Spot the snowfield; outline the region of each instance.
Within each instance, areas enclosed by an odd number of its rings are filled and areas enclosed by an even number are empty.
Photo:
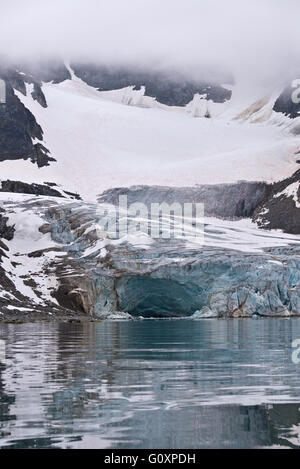
[[[152,98],[144,96],[144,89],[136,92],[131,88],[109,92],[99,92],[73,75],[72,79],[59,84],[44,84],[43,89],[49,108],[43,109],[31,96],[31,85],[27,85],[27,97],[16,91],[23,104],[34,114],[44,133],[44,144],[58,162],[40,169],[28,161],[8,161],[1,163],[1,179],[21,180],[30,183],[56,182],[66,190],[79,192],[84,199],[94,201],[97,195],[105,189],[139,184],[173,186],[192,186],[196,184],[210,184],[235,182],[240,180],[273,182],[291,176],[299,167],[296,154],[300,147],[300,138],[290,134],[284,117],[272,114],[272,98],[259,101],[259,97],[245,100],[233,96],[231,102],[215,105],[197,97],[185,108],[170,107],[159,104]],[[209,107],[212,119],[202,117]]]

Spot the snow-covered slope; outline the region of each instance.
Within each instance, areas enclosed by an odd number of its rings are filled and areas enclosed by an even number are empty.
[[[44,144],[56,160],[47,167],[40,168],[24,160],[1,162],[1,179],[20,180],[31,183],[57,182],[67,190],[80,193],[85,199],[92,200],[105,189],[136,184],[177,186],[191,186],[197,184],[229,183],[241,180],[274,182],[290,176],[299,168],[296,154],[300,147],[300,138],[289,133],[288,121],[272,112],[274,97],[267,98],[260,96],[243,99],[234,91],[232,101],[220,104],[210,103],[198,96],[186,108],[170,107],[160,104],[153,99],[144,96],[144,90],[136,91],[131,88],[108,92],[100,92],[86,84],[72,73],[72,80],[66,80],[59,84],[44,83],[42,88],[49,106],[45,108],[32,98],[33,85],[27,84],[27,97],[16,90],[18,97],[33,114],[44,131]],[[207,109],[212,118],[206,119]]]

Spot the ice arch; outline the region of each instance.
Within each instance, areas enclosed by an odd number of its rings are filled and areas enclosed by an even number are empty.
[[[190,283],[182,284],[171,279],[153,278],[145,276],[122,279],[119,283],[117,289],[120,307],[124,311],[128,312],[135,316],[154,317],[183,316],[191,316],[195,311],[203,306],[202,291],[200,287]]]

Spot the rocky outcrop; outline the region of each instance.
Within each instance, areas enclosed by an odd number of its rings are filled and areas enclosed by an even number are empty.
[[[22,159],[29,159],[33,162],[38,164],[39,167],[48,165],[50,161],[55,161],[49,156],[49,152],[46,148],[39,144],[35,144],[33,140],[43,140],[43,132],[32,113],[24,106],[16,95],[10,83],[6,81],[6,104],[0,105],[0,161]]]
[[[43,108],[47,108],[47,102],[44,94],[42,90],[41,85],[34,83],[34,88],[31,94],[33,99],[37,101]]]
[[[291,84],[286,87],[276,101],[274,105],[273,110],[276,112],[282,113],[287,116],[291,118],[295,118],[300,117],[300,103],[297,103],[295,99],[292,99],[293,94],[298,89],[292,86],[292,80]],[[297,94],[300,95],[300,92]],[[300,86],[297,87],[300,88]]]
[[[23,182],[6,180],[1,182],[0,183],[1,184],[0,188],[0,192],[7,192],[23,194],[41,195],[45,196],[60,197],[64,196],[58,191],[47,185],[35,184],[28,184]]]
[[[63,62],[55,61],[50,63],[26,64],[19,65],[13,64],[8,64],[2,61],[0,64],[0,79],[4,80],[6,84],[6,104],[0,104],[0,162],[7,160],[27,159],[41,167],[46,166],[55,159],[49,155],[49,150],[42,145],[43,135],[43,131],[33,115],[21,102],[14,91],[15,89],[24,95],[28,94],[26,84],[32,87],[31,95],[42,107],[47,108],[47,102],[42,89],[42,83],[51,81],[58,83],[72,77]],[[34,143],[34,140],[38,140],[42,143]]]
[[[7,240],[9,241],[13,239],[14,229],[15,228],[11,226],[7,226],[7,220],[8,220],[5,216],[5,211],[0,206],[0,240],[3,239]]]
[[[43,320],[49,320],[53,315],[56,319],[65,320],[73,320],[84,319],[80,312],[60,307],[57,303],[46,301],[42,302],[40,299],[42,295],[36,280],[29,275],[18,274],[17,268],[22,266],[22,262],[19,258],[19,253],[15,256],[12,255],[10,243],[14,240],[17,226],[11,224],[9,221],[8,211],[4,208],[0,207],[0,320],[12,322]],[[45,267],[45,275],[50,274]],[[32,296],[27,294],[32,290]],[[34,300],[35,294],[38,302]],[[26,262],[30,261],[29,255]],[[43,275],[41,271],[39,275]]]
[[[0,180],[0,192],[16,193],[21,194],[30,194],[38,196],[46,196],[64,198],[77,200],[81,200],[81,198],[78,194],[63,190],[62,188],[53,183],[38,184],[34,183],[29,184],[19,181],[13,181],[9,180],[3,181]]]
[[[270,230],[273,229],[279,229],[287,233],[296,234],[300,234],[300,169],[291,177],[287,179],[269,186],[268,196],[262,205],[260,205],[255,212],[253,219],[258,225],[259,227]]]

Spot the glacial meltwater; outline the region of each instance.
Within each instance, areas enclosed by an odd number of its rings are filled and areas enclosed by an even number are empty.
[[[142,448],[148,449],[291,447],[300,447],[300,366],[295,341],[300,338],[300,319],[247,319],[243,320],[146,320],[122,322],[108,322],[0,324],[0,448],[92,448],[119,449]]]

